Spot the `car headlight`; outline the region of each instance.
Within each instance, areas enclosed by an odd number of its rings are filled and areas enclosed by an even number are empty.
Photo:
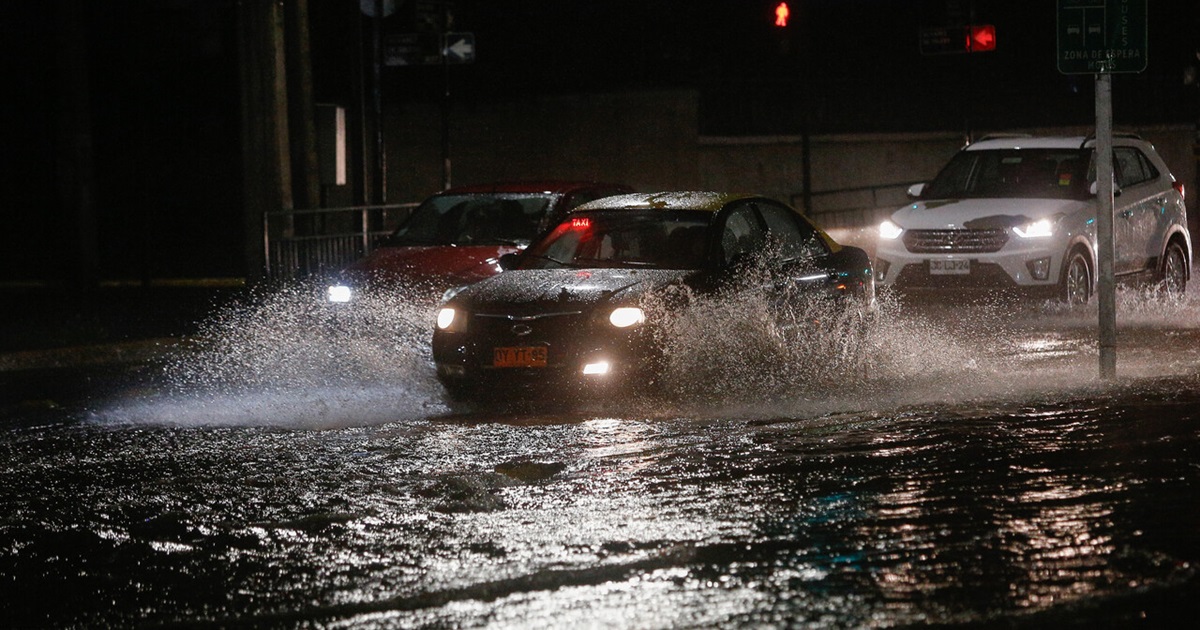
[[[645,322],[645,315],[643,309],[636,307],[620,307],[613,310],[609,316],[609,320],[612,325],[619,328],[625,328]]]
[[[899,237],[904,231],[901,227],[889,220],[884,220],[879,226],[879,237],[886,240],[893,240]]]
[[[1013,227],[1013,232],[1023,238],[1029,238],[1048,237],[1054,235],[1054,222],[1049,218],[1039,220],[1019,226]]]
[[[353,296],[353,291],[349,286],[343,285],[332,285],[327,288],[327,300],[332,303],[346,303],[350,302]]]
[[[460,332],[465,330],[467,318],[466,314],[451,307],[444,307],[438,310],[436,321],[436,325],[439,330],[450,332]]]

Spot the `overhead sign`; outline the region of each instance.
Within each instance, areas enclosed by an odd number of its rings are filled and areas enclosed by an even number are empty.
[[[472,63],[475,58],[475,42],[473,33],[447,33],[444,37],[431,33],[405,33],[388,35],[385,42],[384,61],[386,66],[409,66]]]
[[[439,48],[437,45],[438,39],[434,34],[420,33],[402,33],[386,35],[384,50],[384,63],[388,66],[413,66],[439,64],[442,62]]]
[[[1057,24],[1057,67],[1060,72],[1066,74],[1118,73],[1135,73],[1145,71],[1148,61],[1147,0],[1058,0]]]

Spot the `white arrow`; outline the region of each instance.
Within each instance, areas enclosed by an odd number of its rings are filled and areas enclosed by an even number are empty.
[[[455,43],[448,47],[448,53],[450,53],[457,57],[465,59],[473,53],[473,44],[469,43],[464,39],[458,39]]]

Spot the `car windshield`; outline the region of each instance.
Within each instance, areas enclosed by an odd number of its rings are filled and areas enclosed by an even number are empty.
[[[1090,195],[1090,150],[1070,149],[1000,149],[960,151],[922,192],[922,199],[1000,198],[1087,199]]]
[[[438,195],[430,198],[415,209],[412,214],[391,236],[388,244],[401,246],[494,245],[528,245],[536,235],[538,226],[551,204],[552,195],[538,194]]]
[[[673,210],[615,210],[577,213],[559,225],[546,237],[525,251],[520,269],[542,269],[568,267],[589,268],[625,268],[698,269],[704,267],[708,228],[714,213],[703,211]]]

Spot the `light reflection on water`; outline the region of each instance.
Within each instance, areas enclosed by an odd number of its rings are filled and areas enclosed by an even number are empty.
[[[8,507],[0,556],[0,612],[28,625],[229,624],[367,626],[869,627],[926,624],[1036,624],[1185,619],[1195,611],[1200,429],[1200,372],[1191,353],[1198,316],[1180,311],[1166,318],[1149,308],[1118,384],[1097,384],[1086,328],[1075,331],[1074,313],[982,309],[966,321],[937,310],[881,321],[869,333],[878,369],[842,388],[779,390],[780,379],[735,383],[726,399],[674,399],[595,410],[452,409],[443,402],[420,353],[424,307],[391,301],[367,318],[383,326],[371,340],[344,338],[367,321],[325,330],[320,344],[303,339],[313,321],[288,314],[290,297],[274,296],[260,308],[214,324],[210,342],[179,356],[165,387],[106,402],[82,422],[33,427],[13,424],[0,444],[0,504]]]

